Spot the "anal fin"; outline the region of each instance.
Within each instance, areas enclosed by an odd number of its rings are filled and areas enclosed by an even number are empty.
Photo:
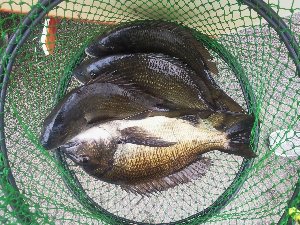
[[[132,185],[121,185],[122,189],[128,192],[143,195],[149,196],[152,194],[164,191],[177,186],[178,185],[190,182],[198,179],[204,176],[212,165],[211,159],[206,157],[200,157],[199,159],[185,168],[177,172],[166,177],[150,180],[145,182]]]

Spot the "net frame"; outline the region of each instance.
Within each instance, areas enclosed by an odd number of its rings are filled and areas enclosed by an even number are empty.
[[[23,204],[23,196],[19,191],[13,176],[10,170],[5,142],[4,123],[4,109],[5,99],[9,76],[14,60],[19,48],[22,46],[31,32],[30,28],[35,26],[51,9],[64,0],[44,0],[35,5],[25,18],[20,26],[11,39],[1,61],[0,70],[2,87],[1,91],[0,114],[0,128],[1,148],[1,163],[2,181],[3,190],[9,190],[4,187],[8,184],[13,187],[13,193],[6,192],[5,195],[14,195],[15,201],[11,201],[11,206],[16,212],[20,211],[21,212],[18,219],[23,222],[29,223],[36,223],[33,221],[28,221],[28,217],[24,217],[22,214],[26,213],[26,204]],[[300,77],[299,45],[286,24],[276,13],[272,8],[261,0],[239,0],[240,3],[246,5],[254,10],[268,22],[278,34],[288,50],[291,57],[295,63],[298,75]],[[289,203],[289,207],[295,205],[295,199],[299,197],[299,181],[298,181],[293,195]],[[182,224],[193,223],[200,218],[199,217],[189,218],[176,222],[176,224]],[[279,222],[280,223],[284,222],[287,218],[287,213],[285,212]],[[133,221],[116,220],[123,223],[137,223]],[[250,102],[255,102],[251,96],[250,98]],[[32,214],[28,208],[27,214],[28,213]],[[233,69],[239,66],[233,65]],[[22,206],[20,210],[20,205]]]

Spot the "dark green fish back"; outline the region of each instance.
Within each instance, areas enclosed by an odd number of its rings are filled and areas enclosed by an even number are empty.
[[[171,22],[159,21],[141,21],[121,26],[97,38],[91,45],[86,48],[86,53],[91,56],[96,57],[104,57],[110,55],[123,53],[127,54],[132,53],[161,53],[175,57],[180,59],[194,70],[196,74],[191,74],[191,77],[194,81],[196,85],[201,86],[202,82],[206,84],[210,91],[211,95],[219,110],[227,110],[235,112],[244,112],[243,108],[238,104],[222,90],[219,87],[212,77],[210,73],[218,73],[216,64],[211,61],[212,57],[206,48],[198,41],[194,38],[190,29],[183,27]]]
[[[211,109],[215,107],[208,88],[202,81],[197,86],[191,78],[191,76],[196,76],[194,71],[179,60],[162,54],[131,54],[127,55],[116,55],[97,60],[91,60],[87,62],[75,71],[76,76],[86,76],[88,75],[97,78],[92,82],[108,82],[123,86],[130,90],[131,89],[138,89],[143,90],[143,92],[171,102],[181,107],[203,109]]]
[[[171,22],[159,21],[142,21],[140,22],[122,26],[117,28],[112,31],[98,37],[96,41],[86,49],[87,54],[96,57],[101,57],[118,53],[162,53],[179,58],[189,65],[198,73],[203,73],[203,69],[211,70],[213,64],[210,61],[212,57],[204,46],[194,38],[190,30]],[[216,68],[212,69],[212,71],[217,72]],[[206,78],[211,79],[211,76]]]

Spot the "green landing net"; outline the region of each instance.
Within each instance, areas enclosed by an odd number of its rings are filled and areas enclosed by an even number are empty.
[[[52,0],[34,1],[2,0],[0,4],[0,45],[1,61],[0,75],[1,79],[0,124],[0,224],[193,224],[282,224],[293,223],[299,216],[300,203],[299,194],[299,156],[287,157],[282,143],[288,141],[290,131],[300,131],[299,115],[300,109],[300,56],[299,52],[300,16],[300,1],[271,0],[264,2],[260,0],[130,0],[126,1],[92,0]],[[49,152],[42,148],[38,140],[43,120],[61,97],[73,88],[80,85],[71,75],[72,70],[85,57],[84,49],[94,37],[120,24],[145,19],[172,21],[192,29],[196,38],[203,43],[213,56],[220,73],[213,77],[223,90],[247,110],[255,115],[256,121],[252,131],[251,146],[258,156],[252,160],[246,160],[240,157],[215,151],[205,154],[213,160],[213,165],[203,178],[151,196],[142,196],[126,192],[116,185],[106,183],[89,176],[66,157],[56,152]],[[48,35],[54,37],[55,47],[52,54],[44,55],[45,42],[41,41],[42,34],[45,29],[45,20],[50,18],[55,21],[54,25],[49,22],[49,27],[57,32]],[[278,130],[285,133],[275,145],[269,146],[269,135]],[[299,142],[295,142],[293,148],[300,147]],[[274,154],[280,150],[281,155]]]

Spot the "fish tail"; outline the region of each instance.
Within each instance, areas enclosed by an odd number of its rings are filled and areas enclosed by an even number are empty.
[[[229,96],[223,91],[217,88],[214,88],[212,96],[213,98],[216,102],[217,107],[221,110],[231,111],[232,112],[243,113],[245,112],[243,108]]]
[[[236,118],[225,128],[225,132],[227,135],[228,141],[227,145],[223,151],[224,152],[240,156],[247,158],[252,158],[256,157],[256,155],[252,150],[250,146],[250,142],[251,132],[254,122],[254,117],[249,115],[243,114],[232,115]]]

